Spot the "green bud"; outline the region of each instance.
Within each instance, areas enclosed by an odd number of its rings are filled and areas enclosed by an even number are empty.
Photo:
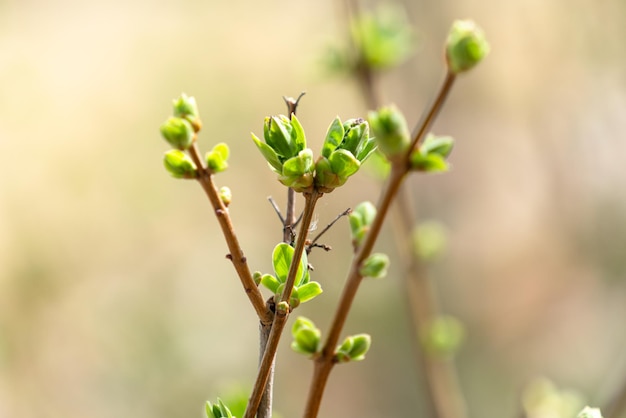
[[[431,172],[444,172],[449,170],[449,165],[446,159],[452,150],[454,143],[453,137],[437,136],[429,133],[418,149],[413,151],[410,156],[411,168],[418,171]]]
[[[189,97],[183,92],[180,97],[174,100],[173,101],[173,110],[174,116],[178,117],[183,118],[190,122],[193,127],[195,132],[198,132],[201,128],[202,125],[200,119],[196,101],[194,97]]]
[[[351,230],[353,247],[358,248],[369,230],[369,228],[375,217],[377,212],[376,208],[370,201],[365,201],[356,206],[349,215],[349,222]]]
[[[189,156],[182,151],[178,150],[169,150],[164,155],[164,166],[171,175],[176,178],[196,178],[196,166]]]
[[[387,273],[387,269],[389,265],[389,257],[385,254],[379,253],[375,253],[370,255],[363,263],[359,271],[363,277],[381,278],[385,277]]]
[[[388,158],[392,158],[405,153],[410,144],[410,133],[405,119],[401,112],[394,106],[380,108],[378,111],[369,113],[368,118],[373,134],[375,137],[380,151]]]
[[[453,355],[459,348],[464,340],[465,332],[463,325],[459,320],[452,316],[442,315],[432,320],[428,326],[422,330],[421,339],[425,348],[430,354],[443,357],[448,357]]]
[[[306,140],[303,128],[294,114],[291,119],[283,115],[267,117],[264,124],[264,137],[267,144],[273,149],[283,162],[286,160],[295,156],[306,147]]]
[[[290,306],[287,302],[283,301],[280,301],[276,306],[276,312],[288,313],[290,310]]]
[[[194,130],[191,124],[185,119],[178,117],[171,117],[161,125],[160,130],[163,137],[174,147],[181,150],[187,150],[192,144],[195,137]]]
[[[361,164],[376,150],[376,142],[369,135],[369,127],[367,122],[362,119],[350,119],[343,123],[338,117],[330,124],[322,149],[322,156],[316,161],[315,176],[315,184],[318,189],[326,193],[330,192],[335,188],[345,184],[348,178],[357,172]]]
[[[225,186],[224,186],[219,189],[219,195],[221,200],[227,208],[229,206],[232,200],[232,193],[229,187]]]
[[[216,173],[222,172],[228,168],[228,164],[227,162],[229,155],[229,148],[227,144],[223,143],[218,143],[206,155],[207,166],[211,172]]]
[[[413,242],[415,254],[421,259],[427,261],[431,261],[437,258],[445,251],[447,244],[447,230],[440,222],[434,221],[427,221],[419,224],[413,231]]]
[[[218,397],[217,404],[213,404],[209,401],[206,402],[205,409],[206,414],[207,418],[234,418],[231,412],[225,404]]]
[[[291,345],[292,349],[295,351],[309,356],[314,354],[318,351],[321,339],[321,332],[312,321],[304,317],[298,317],[292,327],[292,335],[294,340]]]
[[[588,406],[587,406],[578,414],[577,418],[602,418],[602,415],[600,409],[596,408],[592,408]]]
[[[305,191],[313,184],[314,176],[313,151],[307,148],[299,152],[298,155],[285,161],[282,168],[282,173],[279,177],[279,181],[285,185],[292,188],[296,191],[300,192]]]
[[[360,334],[347,337],[337,349],[335,353],[338,362],[359,361],[364,359],[371,345],[371,337],[367,334]]]
[[[426,137],[421,145],[420,144],[420,149],[423,154],[436,154],[446,158],[448,157],[452,150],[454,145],[454,139],[449,136],[437,136],[431,133],[429,133]]]
[[[457,20],[453,24],[448,36],[446,46],[446,58],[449,69],[452,73],[457,74],[471,69],[483,59],[489,52],[490,48],[487,42],[483,31],[472,20]]]
[[[255,283],[258,286],[261,282],[263,275],[260,271],[255,271],[252,276]]]

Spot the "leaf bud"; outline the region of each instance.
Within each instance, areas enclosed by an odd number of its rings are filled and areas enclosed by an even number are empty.
[[[486,40],[483,30],[470,20],[458,20],[453,23],[448,36],[446,44],[446,58],[449,70],[453,73],[456,74],[469,70],[477,64],[489,53],[490,49],[489,45]]]
[[[221,200],[226,207],[228,207],[232,200],[232,193],[229,187],[225,186],[224,186],[219,189],[219,196]]]
[[[364,359],[371,345],[371,336],[367,334],[359,334],[347,337],[337,349],[335,355],[339,362],[360,361]]]
[[[379,253],[375,253],[370,255],[363,263],[359,271],[363,277],[382,278],[386,276],[389,263],[389,257],[385,254]]]
[[[378,111],[373,111],[369,113],[368,118],[371,129],[378,145],[379,150],[388,158],[392,159],[394,157],[405,153],[410,144],[410,133],[405,119],[401,112],[394,106],[380,108]]]
[[[185,119],[178,117],[171,117],[161,125],[160,130],[162,135],[169,144],[180,150],[187,150],[192,144],[195,137],[194,130],[191,124]]]
[[[182,93],[180,97],[174,100],[173,101],[173,110],[174,116],[186,119],[193,127],[195,132],[198,132],[201,128],[202,125],[200,119],[196,101],[194,97],[187,96],[185,93]]]
[[[165,153],[163,162],[166,169],[174,178],[196,178],[196,166],[189,156],[182,151],[178,150],[170,150]]]
[[[223,171],[227,169],[228,165],[227,161],[229,156],[229,148],[227,144],[223,143],[217,143],[213,148],[213,149],[206,154],[207,168],[213,173],[218,173]]]

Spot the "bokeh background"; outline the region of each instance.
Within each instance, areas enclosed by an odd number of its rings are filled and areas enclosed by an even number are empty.
[[[203,401],[249,389],[256,373],[257,321],[225,256],[226,248],[205,196],[196,183],[171,179],[161,165],[167,144],[159,138],[158,127],[170,113],[171,99],[183,92],[196,96],[205,125],[199,144],[204,151],[220,140],[231,144],[230,169],[217,180],[233,190],[232,216],[252,268],[269,272],[271,248],[281,239],[281,226],[266,198],[271,195],[283,206],[285,193],[252,144],[250,131],[261,134],[263,116],[285,112],[281,96],[307,92],[298,111],[312,148],[318,150],[331,119],[364,116],[366,109],[353,81],[329,76],[321,60],[326,47],[346,35],[340,2],[161,0],[146,1],[0,0],[0,418],[202,417]],[[404,3],[419,43],[413,58],[381,79],[385,100],[398,104],[413,125],[434,93],[443,72],[441,45],[453,19],[471,17],[485,29],[492,47],[492,55],[473,72],[459,79],[434,129],[457,138],[452,172],[438,176],[415,176],[409,180],[420,219],[438,219],[449,228],[449,252],[432,270],[444,310],[464,321],[467,337],[456,361],[471,417],[519,417],[524,387],[541,375],[593,404],[604,405],[626,378],[626,140],[626,48],[626,3],[620,0],[406,1]],[[328,386],[321,417],[425,416],[422,379],[416,364],[400,266],[395,264],[387,280],[364,282],[345,333],[369,332],[375,341],[366,362],[336,368]],[[310,256],[326,294],[299,311],[326,329],[350,259],[347,222],[340,222],[325,238],[335,250]],[[279,352],[275,408],[284,417],[300,416],[311,370],[309,361],[290,351],[286,337]],[[361,173],[340,190],[323,198],[318,207],[318,223],[324,226],[342,210],[377,195],[379,181]],[[393,248],[393,234],[387,227],[378,249]]]

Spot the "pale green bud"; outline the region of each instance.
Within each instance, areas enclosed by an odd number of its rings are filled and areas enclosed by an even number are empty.
[[[229,148],[227,144],[223,143],[219,143],[214,146],[212,150],[207,153],[206,156],[207,166],[212,173],[218,173],[223,171],[227,169],[228,165],[227,161],[229,156]]]
[[[198,132],[201,128],[202,125],[200,119],[196,101],[194,97],[189,97],[183,92],[180,97],[174,100],[173,101],[173,110],[174,116],[186,119],[191,123],[193,127],[195,132]]]
[[[180,178],[196,178],[196,166],[188,155],[179,150],[170,150],[164,154],[164,165],[167,170],[173,177]]]
[[[363,277],[381,278],[385,277],[387,273],[387,269],[389,265],[389,257],[385,254],[379,253],[375,253],[370,255],[363,263],[359,271]]]
[[[380,150],[383,154],[389,158],[405,153],[410,144],[410,133],[405,119],[401,112],[394,106],[390,106],[381,108],[377,111],[369,113],[368,118],[371,129]]]
[[[232,193],[229,187],[225,186],[224,186],[220,188],[219,193],[220,198],[226,207],[228,207],[232,200]]]
[[[448,36],[446,46],[446,57],[449,69],[452,73],[457,74],[468,70],[472,68],[482,60],[489,52],[490,48],[487,42],[483,31],[472,20],[456,20],[453,24]]]
[[[185,119],[178,117],[171,117],[161,125],[160,130],[163,137],[174,147],[181,150],[187,150],[192,144],[195,137],[194,130],[191,124]]]

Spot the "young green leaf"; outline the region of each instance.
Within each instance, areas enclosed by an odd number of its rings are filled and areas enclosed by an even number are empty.
[[[344,135],[344,129],[340,119],[337,116],[333,121],[329,127],[327,131],[326,138],[323,145],[321,155],[326,158],[329,158],[331,154],[341,143],[343,139]]]
[[[302,303],[306,302],[314,298],[323,292],[323,291],[319,283],[313,281],[302,285],[297,288],[299,302]]]
[[[285,283],[286,281],[294,253],[294,248],[285,243],[279,243],[275,248],[272,255],[273,267],[276,274],[276,277],[280,283]],[[298,286],[305,277],[305,272],[308,266],[308,261],[305,253],[303,253],[296,275],[295,285]]]

